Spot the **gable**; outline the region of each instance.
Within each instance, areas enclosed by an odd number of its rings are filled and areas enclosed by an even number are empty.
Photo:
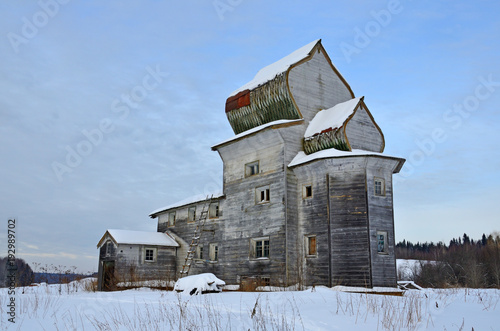
[[[288,86],[295,104],[301,115],[307,122],[311,121],[320,110],[330,108],[340,103],[353,99],[355,96],[347,82],[333,64],[330,59],[326,51],[321,44],[317,46],[308,58],[291,67],[288,74]]]
[[[344,128],[346,140],[348,141],[351,149],[358,149],[376,152],[383,152],[385,145],[385,141],[382,132],[374,120],[364,103],[362,103],[355,112],[355,114],[349,119]]]
[[[331,108],[319,111],[310,122],[305,132],[303,145],[305,154],[309,154],[331,148],[343,151],[350,151],[354,149],[364,150],[376,152],[382,152],[385,144],[382,132],[369,112],[364,102],[364,97],[352,99],[338,104]]]
[[[281,120],[295,120],[304,118],[308,121],[321,109],[329,108],[340,102],[346,101],[354,97],[350,87],[333,65],[319,39],[303,47],[282,59],[260,70],[253,80],[232,93],[226,101],[226,115],[234,132],[238,134],[270,122]]]

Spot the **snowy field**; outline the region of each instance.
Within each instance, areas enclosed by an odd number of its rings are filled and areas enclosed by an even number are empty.
[[[9,297],[6,289],[0,289],[0,329],[15,330],[206,330],[470,330],[500,330],[500,290],[482,289],[413,290],[405,292],[403,297],[365,294],[346,293],[319,286],[313,290],[251,293],[247,292],[227,292],[194,296],[167,291],[141,289],[116,292],[89,292],[84,289],[88,280],[64,285],[41,285],[17,289],[15,298],[16,312],[15,325],[8,321],[7,307]]]

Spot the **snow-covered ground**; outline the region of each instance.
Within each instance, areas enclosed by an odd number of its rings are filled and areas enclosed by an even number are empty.
[[[16,324],[9,323],[7,305],[9,301],[8,289],[0,289],[0,329],[17,330],[202,330],[398,330],[500,330],[500,290],[482,289],[413,290],[405,292],[402,297],[369,294],[347,293],[323,287],[299,291],[264,292],[260,293],[238,292],[227,292],[194,296],[170,291],[151,290],[146,288],[114,292],[89,292],[84,290],[86,280],[66,285],[41,285],[17,289],[15,298]]]

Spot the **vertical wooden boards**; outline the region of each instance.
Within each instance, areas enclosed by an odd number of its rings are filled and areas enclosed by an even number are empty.
[[[298,251],[302,258],[306,285],[329,284],[329,276],[332,280],[332,285],[342,285],[368,287],[377,286],[396,286],[396,274],[394,252],[394,223],[392,205],[392,174],[398,170],[403,160],[389,157],[353,155],[352,157],[337,157],[316,160],[302,165],[293,167],[293,171],[297,178],[298,210]],[[387,254],[378,254],[377,249],[377,231],[386,231],[388,235]],[[317,246],[317,256],[306,256],[306,241],[300,239],[315,234]],[[374,189],[374,177],[385,179],[384,196],[376,196]],[[312,185],[312,198],[301,198],[301,190],[304,185]],[[330,225],[330,236],[328,229]]]
[[[332,251],[332,281],[334,285],[336,284],[354,286],[371,287],[370,256],[370,250],[368,228],[368,220],[366,200],[366,175],[364,169],[342,172],[334,172],[330,173],[329,188],[330,212]]]
[[[218,148],[218,150],[224,162],[224,192],[227,198],[224,211],[224,222],[221,226],[222,239],[221,258],[219,263],[224,266],[223,279],[229,283],[236,283],[244,277],[270,277],[272,284],[284,283],[286,277],[285,252],[285,189],[284,143],[277,130],[272,129],[260,132],[245,139]],[[252,249],[251,240],[256,238],[269,238],[270,248],[269,258],[253,258],[250,250]],[[245,164],[259,160],[259,173],[251,176],[245,176]],[[269,188],[269,201],[260,202],[260,196],[256,196],[256,190],[262,187]]]
[[[289,88],[300,112],[307,123],[310,122],[317,112],[322,109],[327,109],[332,107],[339,103],[352,99],[354,97],[344,81],[335,72],[323,51],[319,53],[316,51],[310,60],[299,64],[289,70],[288,79]]]
[[[394,170],[398,165],[400,161],[392,159],[373,158],[369,160],[367,170],[367,187],[370,231],[371,251],[373,286],[380,286],[395,287],[397,280],[396,268],[395,247],[394,219],[393,214],[393,202],[392,175]],[[377,231],[387,232],[387,236],[388,253],[377,253]],[[383,190],[383,195],[375,195],[374,179],[383,180],[384,185]]]
[[[382,152],[384,148],[384,138],[373,120],[369,115],[364,107],[360,106],[352,118],[347,123],[345,129],[345,135],[352,149],[359,149],[377,152]]]

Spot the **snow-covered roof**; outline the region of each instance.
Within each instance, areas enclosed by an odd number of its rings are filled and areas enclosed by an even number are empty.
[[[310,122],[307,129],[304,134],[304,137],[310,137],[316,134],[328,129],[334,129],[334,130],[343,126],[345,121],[353,114],[357,107],[360,101],[364,97],[358,97],[352,99],[345,102],[340,103],[330,108],[319,111],[315,116]]]
[[[209,197],[215,198],[219,198],[223,196],[223,192],[218,191],[218,192],[211,193],[207,194],[200,194],[192,196],[174,203],[161,208],[155,210],[148,215],[152,218],[155,218],[158,213],[171,209],[195,203],[209,199],[211,198]]]
[[[278,75],[286,71],[293,65],[299,62],[304,59],[309,55],[311,51],[322,39],[318,39],[304,46],[285,57],[278,61],[265,67],[259,71],[253,79],[253,80],[249,82],[233,92],[230,96],[233,96],[242,91],[247,90],[251,90],[273,79]]]
[[[404,160],[400,158],[395,157],[380,153],[363,150],[355,149],[351,151],[341,151],[334,148],[330,148],[313,153],[308,155],[301,151],[295,156],[288,166],[288,167],[292,167],[303,164],[313,161],[321,159],[330,158],[356,156],[382,156],[387,158],[391,158],[400,160]]]
[[[240,133],[217,144],[212,146],[212,150],[215,150],[217,147],[232,141],[237,140],[241,138],[252,134],[265,129],[269,127],[282,125],[284,124],[288,124],[301,122],[304,120],[302,119],[296,119],[292,120],[279,120],[267,123],[261,125]]]
[[[164,246],[179,247],[179,244],[169,235],[165,233],[156,232],[138,231],[124,230],[114,229],[108,229],[106,233],[109,234],[112,238],[117,244],[138,244],[145,245]],[[105,233],[98,245],[99,248],[101,244],[106,235]]]

